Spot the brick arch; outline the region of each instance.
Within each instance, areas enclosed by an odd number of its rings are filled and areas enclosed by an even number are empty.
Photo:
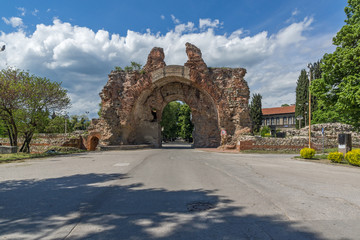
[[[100,142],[101,138],[101,134],[99,133],[92,133],[87,137],[86,142],[86,149],[89,151],[95,151]]]
[[[217,147],[220,143],[220,134],[217,108],[212,98],[207,93],[191,84],[188,80],[175,77],[168,76],[163,83],[158,85],[149,93],[144,93],[145,96],[141,96],[137,102],[132,113],[136,127],[129,137],[130,141],[135,144],[146,143],[159,147],[161,146],[161,135],[160,122],[162,118],[162,114],[163,110],[168,103],[177,100],[185,102],[190,108],[192,112],[194,128],[193,138],[195,147]],[[156,117],[152,114],[154,109],[156,112]]]
[[[208,68],[202,58],[201,50],[187,42],[186,49],[188,60],[183,66],[165,65],[163,48],[153,48],[150,53],[146,64],[141,71],[112,71],[109,75],[109,79],[100,94],[102,105],[101,118],[89,128],[89,132],[101,132],[100,142],[104,145],[139,144],[147,143],[157,147],[161,146],[160,126],[153,118],[161,119],[161,113],[166,104],[172,100],[181,100],[188,104],[196,117],[195,128],[197,132],[197,146],[206,147],[219,145],[219,129],[224,129],[228,132],[227,144],[234,143],[239,135],[249,133],[251,128],[248,105],[250,91],[244,77],[246,72],[245,68]]]

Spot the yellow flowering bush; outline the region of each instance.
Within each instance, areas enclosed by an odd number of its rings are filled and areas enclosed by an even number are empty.
[[[302,150],[301,148],[300,155],[301,157],[305,159],[309,159],[313,158],[315,154],[315,150],[311,148],[303,148]]]
[[[348,151],[350,152],[346,153],[345,158],[351,165],[360,166],[360,149],[355,149],[357,150]]]
[[[333,162],[336,163],[340,163],[342,161],[343,157],[343,153],[339,152],[330,152],[327,158]]]

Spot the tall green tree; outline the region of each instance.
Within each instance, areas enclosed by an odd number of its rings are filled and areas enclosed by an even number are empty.
[[[70,100],[65,89],[61,87],[61,83],[53,82],[46,78],[38,77],[33,75],[23,83],[26,90],[24,94],[24,105],[20,112],[22,113],[18,123],[21,127],[20,130],[24,139],[23,145],[20,149],[20,152],[30,152],[30,143],[35,132],[41,128],[42,130],[46,124],[51,112],[63,110],[70,105]]]
[[[52,119],[49,119],[49,121],[47,125],[45,127],[43,132],[48,133],[65,133],[65,120],[67,126],[70,126],[70,122],[69,119],[68,119],[63,116],[57,116]]]
[[[162,118],[160,124],[163,130],[162,131],[162,135],[163,137],[166,141],[175,139],[178,137],[178,133],[179,129],[178,122],[179,114],[181,105],[179,102],[173,101],[175,102],[170,102],[164,109],[162,114]]]
[[[70,131],[81,130],[86,130],[90,124],[90,122],[87,116],[83,114],[84,115],[77,116],[79,115],[73,115],[71,116],[70,125]]]
[[[296,126],[298,129],[300,125],[303,127],[307,125],[308,123],[308,117],[309,108],[308,110],[309,98],[309,74],[312,74],[311,75],[312,80],[319,78],[321,78],[321,74],[320,61],[318,61],[312,64],[312,66],[311,71],[309,68],[309,73],[304,69],[301,72],[297,81],[296,94],[296,96],[295,117],[302,116],[301,124],[300,124],[299,120],[296,120]],[[317,108],[317,101],[316,96],[312,95],[311,98],[311,117],[313,120],[314,112]]]
[[[180,108],[178,120],[178,128],[179,130],[178,135],[185,140],[189,142],[192,142],[193,139],[192,134],[194,127],[194,126],[191,120],[191,111],[190,107],[186,104],[182,104]]]
[[[250,115],[252,123],[253,129],[253,133],[258,133],[260,130],[262,123],[263,116],[262,113],[262,96],[259,94],[253,94],[252,99],[250,106]]]
[[[52,82],[48,79],[31,75],[27,72],[16,69],[8,68],[0,72],[0,117],[5,126],[12,146],[18,146],[18,134],[21,134],[24,139],[20,152],[30,152],[30,143],[34,133],[40,129],[44,129],[44,125],[48,122],[49,116],[51,111],[57,111],[65,108],[69,106],[70,100],[67,95],[67,91],[61,87],[61,83]]]
[[[313,68],[311,69],[312,79],[313,80],[319,79],[322,77],[321,62],[322,61],[318,61],[312,64]],[[314,114],[318,108],[318,103],[317,98],[313,93],[311,96],[311,104],[312,118],[311,118],[314,123],[315,123],[314,118],[315,114]],[[311,90],[311,85],[310,88]]]
[[[345,8],[346,17],[345,24],[333,39],[333,44],[337,46],[336,50],[333,53],[324,55],[321,66],[322,72],[321,78],[314,80],[311,87],[312,93],[317,97],[318,107],[314,115],[315,122],[339,122],[351,124],[359,129],[360,127],[360,38],[360,0],[348,0],[348,4]]]
[[[302,69],[299,77],[297,81],[296,94],[295,118],[298,118],[299,116],[303,117],[300,124],[299,120],[296,120],[296,127],[299,128],[299,126],[305,126],[306,118],[307,120],[308,104],[307,106],[309,97],[308,93],[309,89],[309,81],[307,73],[305,69]]]
[[[6,126],[5,125],[0,118],[0,137],[4,137],[7,136]]]
[[[2,121],[5,126],[6,130],[11,146],[18,146],[18,124],[19,118],[20,113],[24,106],[26,88],[24,83],[30,78],[30,74],[26,72],[11,68],[7,68],[0,71],[0,117]]]
[[[164,109],[162,114],[162,118],[160,124],[162,127],[162,135],[164,140],[169,141],[173,140],[179,137],[189,142],[192,142],[192,134],[194,126],[191,120],[191,111],[190,107],[186,104],[181,103],[176,101],[169,103]]]

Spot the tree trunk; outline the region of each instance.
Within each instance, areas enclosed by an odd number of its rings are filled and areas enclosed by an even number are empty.
[[[6,124],[6,126],[7,130],[10,143],[11,146],[17,146],[17,131],[16,126],[14,126],[10,124]]]
[[[32,139],[33,135],[33,132],[28,133],[30,132],[24,134],[24,141],[20,150],[20,152],[26,153],[30,153],[30,143]]]

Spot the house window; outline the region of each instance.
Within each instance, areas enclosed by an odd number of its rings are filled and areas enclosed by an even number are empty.
[[[287,123],[287,117],[283,117],[283,125],[286,125]]]
[[[265,120],[263,118],[262,120],[262,126],[266,125],[265,124]]]
[[[289,117],[288,120],[289,120],[289,124],[293,124],[292,119],[292,117]]]
[[[280,118],[278,116],[276,119],[276,125],[280,125]]]
[[[267,125],[270,125],[270,119],[268,117],[267,119],[266,122],[267,120]]]
[[[271,125],[275,125],[275,120],[272,116],[271,121]]]

